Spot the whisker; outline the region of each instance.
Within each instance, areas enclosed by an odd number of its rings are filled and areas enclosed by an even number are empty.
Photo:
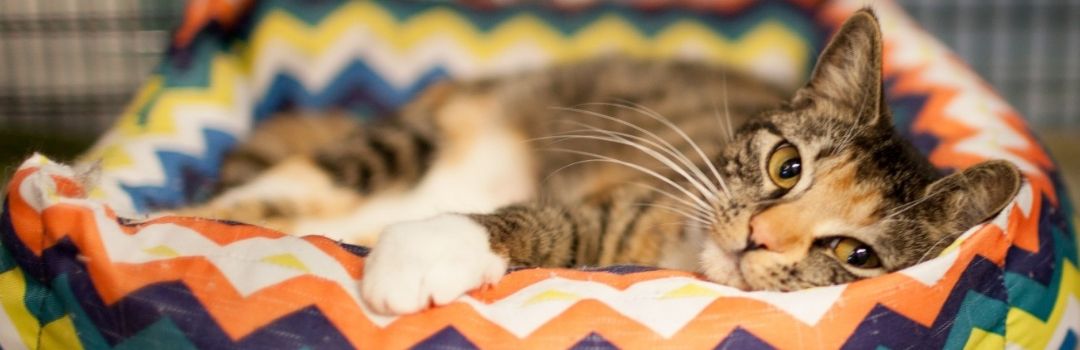
[[[861,134],[861,132],[856,131],[862,119],[865,109],[869,94],[864,94],[861,100],[859,108],[856,113],[856,119],[849,130],[840,143],[841,147],[838,149],[845,149],[853,143],[855,137],[859,134]]]
[[[731,120],[730,112],[729,108],[728,85],[726,70],[721,70],[722,86],[722,91],[724,106],[725,117],[727,124],[728,139],[733,141],[734,137],[734,132]]]
[[[631,182],[627,184],[643,187],[649,190],[657,192],[679,203],[684,205],[700,214],[704,217],[711,217],[714,213],[707,208],[682,198],[670,192],[645,183],[635,182]],[[574,162],[559,168],[553,171],[540,182],[545,183],[553,176],[559,172],[567,168],[584,163],[600,161],[596,159],[592,159],[590,160]]]
[[[714,226],[715,222],[696,216],[686,212],[674,207],[663,205],[647,203],[634,203],[635,206],[651,207],[670,211],[679,214],[685,218],[702,224],[707,226]]]
[[[667,148],[673,151],[678,151],[677,148],[658,135],[637,125],[621,119],[616,118],[600,113],[579,108],[563,107],[548,107],[553,109],[578,113],[599,118],[618,123],[631,128],[659,142]],[[605,130],[587,124],[576,122],[578,126],[579,124],[589,128],[600,130]],[[679,154],[680,158],[686,162],[692,164],[685,156]],[[566,121],[570,123],[574,121]]]
[[[664,152],[680,162],[684,166],[690,168],[694,167],[693,163],[670,144],[666,142],[655,134],[651,135],[654,138],[658,138],[665,144],[659,144],[643,137],[617,131],[605,129],[601,128],[581,122],[572,120],[562,120],[562,122],[583,127],[584,129],[572,130],[562,134],[567,134],[590,131],[606,134],[612,136],[618,136],[634,140],[638,142],[643,142],[659,150]],[[700,174],[702,180],[707,180],[703,173],[698,171],[695,173]],[[582,111],[585,112],[596,113],[589,111]]]
[[[899,206],[891,213],[884,218],[886,219],[891,218],[912,208],[932,198],[947,192],[952,189],[949,187],[943,187],[932,193],[924,196],[921,198]],[[970,182],[966,174],[960,171],[959,175],[962,181],[964,181],[966,186],[971,186]],[[963,196],[961,200],[967,200],[968,196]]]
[[[646,135],[659,142],[669,150],[669,154],[675,157],[690,171],[694,173],[698,176],[699,182],[705,185],[711,189],[711,193],[705,195],[712,201],[718,200],[713,193],[719,192],[697,166],[684,155],[675,147],[661,137],[635,124],[623,120],[599,113],[579,108],[551,107],[555,109],[580,113],[619,123],[629,127]],[[614,133],[614,131],[606,130],[585,124],[579,124],[586,127],[591,128],[604,133],[610,132]],[[614,105],[620,108],[627,108],[626,106]],[[633,136],[625,133],[619,133],[628,136]],[[730,200],[730,192],[728,196]]]
[[[668,158],[652,149],[627,140],[615,137],[606,137],[591,135],[564,135],[560,136],[550,136],[545,138],[552,139],[587,139],[610,142],[630,146],[643,152],[670,168],[684,178],[700,192],[714,202],[717,199],[708,190],[683,169],[679,167],[672,161]]]
[[[668,144],[669,147],[664,147],[643,137],[615,131],[600,128],[574,121],[567,121],[575,124],[580,125],[593,131],[615,136],[620,136],[626,138],[632,139],[639,142],[644,142],[664,152],[677,160],[689,171],[695,174],[699,182],[705,185],[710,189],[711,193],[719,192],[717,188],[713,186],[706,175],[689,159],[677,149]],[[715,195],[711,195],[714,199],[718,200]]]
[[[638,104],[633,104],[643,110],[654,118],[662,122],[681,136],[697,153],[712,172],[717,182],[724,191],[730,201],[732,195],[723,178],[719,173],[715,165],[704,153],[694,140],[687,135],[684,131],[668,119],[657,112],[645,106]],[[725,112],[729,132],[733,132],[730,117],[730,113],[727,108],[727,101],[725,101]],[[733,133],[728,137],[733,138]]]
[[[943,188],[938,190],[933,193],[923,196],[923,197],[898,206],[894,208],[892,212],[882,219],[890,219],[911,209],[933,198],[946,192],[947,188]]]
[[[708,217],[712,217],[713,213],[706,208],[702,208],[696,205],[669,192],[647,184],[636,182],[631,184],[643,187],[655,191],[691,208]]]
[[[881,220],[883,222],[896,222],[911,223],[922,224],[923,222],[924,221],[909,219],[890,218],[886,218]]]
[[[647,107],[627,101],[624,101],[632,105],[624,105],[609,103],[594,103],[586,104],[604,105],[614,107],[630,109],[646,115],[660,122],[676,133],[694,149],[704,163],[710,168],[718,183],[723,189],[729,200],[732,196],[725,182],[715,166],[708,158],[703,151],[683,130],[673,123],[667,118],[652,110]]]
[[[967,231],[961,231],[961,232],[949,234],[944,236],[938,240],[932,245],[928,249],[920,258],[915,264],[921,263],[927,259],[931,252],[933,252],[936,247],[947,240],[951,243],[953,241],[961,235]]]
[[[640,148],[632,143],[643,143],[651,147],[656,151],[662,152],[680,161],[685,168],[679,166],[675,164],[666,164],[673,170],[681,172],[686,171],[691,171],[697,175],[698,183],[706,185],[712,192],[702,192],[714,200],[719,200],[712,193],[718,192],[716,187],[711,186],[706,176],[702,173],[687,159],[679,153],[674,150],[662,146],[643,137],[615,131],[603,129],[579,122],[573,121],[565,121],[587,128],[586,130],[575,130],[565,133],[554,135],[557,137],[564,136],[575,137],[581,134],[576,133],[591,131],[604,134],[616,138],[621,139],[618,143]],[[532,140],[540,140],[552,138],[553,137],[540,137]],[[693,183],[694,179],[687,178]],[[647,152],[643,148],[642,152]],[[654,156],[657,160],[661,159]]]
[[[604,162],[626,166],[652,176],[677,189],[682,192],[697,203],[703,207],[710,207],[703,200],[695,195],[684,187],[679,185],[672,180],[652,170],[639,165],[609,157],[594,153],[562,148],[543,148],[543,150],[568,153],[594,157],[597,159],[588,159],[575,162],[561,168],[559,170],[566,168],[572,165],[582,164],[592,162]]]
[[[731,142],[732,140],[727,131],[722,117],[720,113],[719,107],[714,99],[711,102],[713,109],[713,115],[715,120],[716,120],[718,132],[720,138],[724,139],[725,143]]]
[[[752,202],[751,201],[751,205],[771,204],[774,203],[780,202],[783,200],[779,199],[768,199],[764,200],[760,200]]]

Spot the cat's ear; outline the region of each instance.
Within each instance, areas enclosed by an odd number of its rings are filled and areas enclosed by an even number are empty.
[[[932,221],[938,222],[945,232],[958,233],[991,218],[1004,208],[1013,200],[1021,185],[1021,174],[1013,163],[1001,160],[993,160],[981,163],[938,180],[930,185],[924,192],[926,213],[933,216]]]
[[[877,18],[870,9],[862,9],[853,14],[834,35],[819,57],[810,79],[806,86],[797,93],[796,98],[826,98],[830,103],[846,105],[855,115],[850,116],[863,124],[876,124],[883,121],[891,125],[888,115],[881,110],[884,105],[882,87],[882,42],[880,28]]]

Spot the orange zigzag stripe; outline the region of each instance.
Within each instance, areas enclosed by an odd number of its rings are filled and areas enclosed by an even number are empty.
[[[183,257],[138,264],[134,263],[115,263],[109,260],[90,209],[75,205],[57,204],[45,209],[41,216],[45,226],[44,233],[53,242],[65,236],[70,238],[87,260],[89,276],[106,304],[112,304],[138,289],[154,283],[173,281],[183,282],[230,337],[235,340],[279,318],[299,309],[314,305],[336,326],[343,330],[373,328],[373,324],[366,320],[360,307],[334,282],[312,275],[299,276],[260,290],[245,297],[240,295],[230,280],[219,271],[216,266],[204,257]],[[207,226],[201,231],[206,237],[228,235],[230,225],[219,223]],[[359,276],[362,268],[358,258],[353,258],[351,263],[339,260],[349,271],[352,276]],[[312,236],[309,240],[324,241],[316,244],[325,250],[328,240]],[[351,254],[342,251],[331,256],[341,258]]]
[[[382,330],[364,318],[361,310],[336,284],[313,276],[301,276],[263,289],[247,297],[241,297],[226,278],[211,263],[200,257],[190,257],[140,264],[111,263],[106,256],[90,209],[70,204],[57,204],[45,209],[38,222],[45,221],[44,232],[51,243],[68,235],[88,259],[90,276],[106,302],[111,303],[137,289],[152,283],[166,281],[184,281],[231,338],[238,339],[261,326],[300,308],[315,305],[353,344],[403,347],[451,325],[467,337],[486,340],[480,345],[521,347],[552,346],[565,342],[567,347],[593,329],[615,344],[628,347],[657,346],[669,341],[706,344],[722,339],[737,325],[780,347],[795,347],[810,341],[825,345],[839,345],[855,329],[872,307],[880,303],[924,325],[931,324],[955,283],[977,253],[1000,266],[1013,235],[1035,219],[1025,220],[1017,207],[1010,214],[1013,223],[1007,235],[991,225],[964,243],[957,261],[936,285],[928,287],[903,275],[895,274],[850,285],[838,303],[826,313],[817,325],[807,325],[770,305],[756,300],[734,297],[719,298],[670,339],[664,339],[647,328],[598,301],[581,301],[522,340],[480,316],[471,307],[460,303],[421,314],[402,318]],[[555,274],[569,278],[586,278],[621,289],[641,281],[665,277],[691,275],[683,272],[657,271],[628,275],[561,270],[536,269],[512,273],[493,290],[479,293],[480,299],[501,298]],[[326,239],[308,236],[322,248],[353,258],[342,261],[355,276],[362,268],[358,259]],[[235,236],[231,225],[210,221],[199,221],[206,236]],[[247,226],[259,236],[281,235],[269,230]],[[18,192],[12,192],[12,206],[27,205]],[[15,183],[20,183],[31,171],[19,171]],[[16,221],[35,219],[21,214]],[[1038,206],[1032,210],[1032,218],[1038,218]],[[592,324],[593,320],[604,320],[599,324]],[[737,320],[729,315],[741,315]]]
[[[183,21],[177,29],[172,45],[180,47],[188,45],[195,37],[198,32],[207,24],[213,21],[217,21],[227,28],[231,27],[240,15],[244,13],[250,6],[254,2],[251,0],[192,0],[186,5]]]

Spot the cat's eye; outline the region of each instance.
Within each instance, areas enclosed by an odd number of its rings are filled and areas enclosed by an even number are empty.
[[[881,266],[879,258],[872,248],[868,245],[854,238],[836,238],[830,242],[830,247],[834,255],[840,260],[854,267],[868,269],[877,268]]]
[[[769,157],[767,164],[767,168],[768,174],[772,182],[777,186],[785,190],[793,187],[797,184],[800,177],[802,164],[798,150],[792,144],[784,143],[773,150]]]

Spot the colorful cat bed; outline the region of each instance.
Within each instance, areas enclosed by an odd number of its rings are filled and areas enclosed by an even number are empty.
[[[375,316],[360,303],[357,286],[367,250],[319,236],[296,237],[249,225],[192,218],[139,219],[141,214],[206,198],[223,154],[259,123],[278,110],[344,108],[369,116],[386,115],[408,101],[424,86],[449,76],[468,77],[518,70],[615,51],[639,56],[684,57],[737,66],[792,85],[804,79],[829,33],[864,1],[651,1],[502,7],[487,3],[363,2],[281,0],[258,1],[193,0],[164,60],[111,131],[83,159],[101,159],[102,174],[89,189],[73,170],[36,155],[21,166],[8,187],[0,229],[0,346],[5,349],[150,348],[641,348],[996,348],[1075,349],[1080,329],[1080,279],[1073,211],[1055,166],[1016,113],[962,63],[889,2],[874,3],[883,24],[887,96],[898,126],[944,172],[993,158],[1010,159],[1026,174],[1025,184],[1013,203],[989,223],[971,229],[941,255],[906,270],[858,282],[789,293],[743,292],[708,282],[691,273],[622,266],[590,270],[524,269],[509,274],[495,287],[475,292],[448,306],[404,317]]]

